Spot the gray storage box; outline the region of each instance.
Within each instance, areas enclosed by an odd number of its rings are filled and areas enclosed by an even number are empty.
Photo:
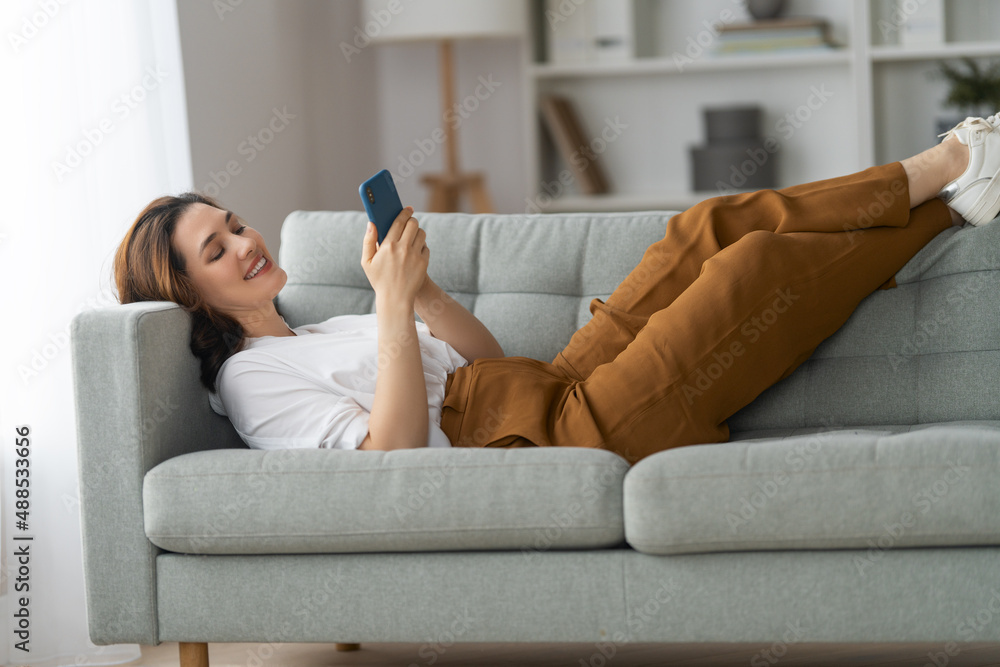
[[[691,152],[693,186],[696,191],[717,190],[721,193],[727,190],[757,189],[774,188],[776,181],[776,155],[768,152],[760,139],[750,139],[745,141],[699,147],[692,147]]]
[[[704,109],[705,128],[708,142],[705,146],[691,147],[692,186],[695,191],[716,191],[720,193],[736,190],[756,190],[776,187],[776,156],[765,148],[765,141],[758,135],[763,110],[755,104]]]

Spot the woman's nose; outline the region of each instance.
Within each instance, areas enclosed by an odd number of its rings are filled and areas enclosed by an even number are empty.
[[[243,242],[244,240],[244,258],[248,258],[257,251],[257,245],[255,239],[248,237],[244,237]]]

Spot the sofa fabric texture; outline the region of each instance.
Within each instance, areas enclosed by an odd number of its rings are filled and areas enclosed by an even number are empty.
[[[905,518],[897,546],[994,545],[1000,537],[1000,489],[980,494],[1000,453],[1000,415],[984,384],[997,388],[1000,352],[991,349],[1000,336],[993,295],[1000,294],[1000,258],[978,237],[996,235],[994,226],[942,233],[897,275],[897,287],[872,293],[847,324],[803,365],[732,420],[746,428],[729,447],[695,446],[665,451],[626,477],[620,457],[601,451],[472,452],[473,459],[461,449],[332,458],[319,451],[233,458],[222,452],[202,452],[165,461],[147,474],[143,488],[145,533],[159,548],[186,553],[283,553],[531,548],[562,508],[572,507],[574,516],[549,547],[602,548],[625,540],[638,551],[654,554],[757,549],[863,547]],[[631,268],[621,259],[641,252],[636,238],[660,236],[665,220],[653,213],[595,219],[574,214],[542,225],[537,220],[455,215],[445,224],[424,223],[436,261],[434,280],[460,298],[497,334],[509,354],[543,354],[548,361],[580,323],[591,297],[606,297]],[[363,213],[293,213],[283,227],[282,263],[290,275],[278,302],[292,326],[338,314],[343,293],[373,296],[355,256],[366,218]],[[928,427],[897,434],[876,428],[887,421]],[[790,428],[830,427],[814,436],[791,435]],[[961,401],[940,401],[941,386],[958,390]],[[621,515],[621,481],[629,501]],[[595,482],[601,473],[617,484]],[[961,429],[945,420],[968,420]],[[785,429],[781,437],[766,429]]]
[[[184,553],[234,554],[596,548],[612,547],[623,543],[622,482],[628,466],[617,454],[604,450],[582,450],[569,459],[550,449],[511,450],[425,449],[409,452],[352,452],[346,456],[329,456],[329,450],[249,451],[235,458],[227,451],[202,451],[163,462],[147,473],[142,490],[146,532],[151,542],[164,549]]]
[[[630,547],[647,554],[764,550],[976,545],[1000,545],[1000,485],[994,484],[1000,469],[1000,421],[923,425],[898,433],[868,429],[844,429],[790,437],[732,442],[724,450],[710,444],[676,448],[637,463],[625,479],[626,538]]]
[[[1000,601],[1000,554],[993,547],[864,550],[771,551],[651,556],[628,549],[398,553],[192,556],[165,552],[158,560],[159,617],[161,641],[278,642],[420,642],[429,647],[447,642],[587,642],[578,659],[596,665],[623,642],[758,642],[767,647],[794,628],[796,642],[895,642],[998,641],[1000,629],[984,615]]]
[[[620,631],[624,641],[761,641],[775,638],[799,618],[807,626],[799,641],[937,641],[962,635],[957,619],[1000,600],[1000,550],[996,550],[1000,497],[993,482],[1000,460],[1000,224],[945,230],[896,275],[897,288],[875,291],[813,356],[730,419],[731,442],[664,450],[630,468],[612,452],[575,447],[549,448],[265,452],[248,449],[225,418],[212,411],[189,345],[190,317],[174,304],[155,302],[88,310],[75,316],[71,329],[85,571],[91,640],[97,643],[180,641],[430,641],[464,607],[478,619],[464,641],[610,641]],[[608,297],[665,229],[672,212],[534,215],[417,214],[431,247],[430,276],[493,330],[507,355],[550,361],[588,317],[591,299]],[[358,260],[367,217],[361,212],[298,212],[284,221],[279,261],[290,277],[276,305],[292,327],[344,314],[374,312],[374,296]],[[636,620],[637,605],[657,594],[657,611]],[[1000,640],[993,626],[974,632],[969,641]]]

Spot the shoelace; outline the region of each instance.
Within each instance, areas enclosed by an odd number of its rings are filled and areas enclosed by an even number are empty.
[[[978,126],[990,131],[996,128],[1000,123],[1000,111],[986,118],[974,117],[968,117],[953,128],[944,133],[938,135],[938,137],[948,137],[953,134],[958,130],[965,128],[971,128]]]

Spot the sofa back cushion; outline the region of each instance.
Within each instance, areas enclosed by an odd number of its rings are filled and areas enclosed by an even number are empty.
[[[874,292],[862,302],[849,321],[791,375],[773,386],[728,421],[732,432],[847,425],[912,424],[954,420],[1000,419],[1000,308],[1000,225],[946,230],[922,249],[896,276],[898,287]],[[589,304],[594,297],[606,299],[637,264],[648,246],[662,237],[673,212],[656,212],[529,215],[474,215],[459,213],[417,213],[431,249],[429,276],[488,326],[508,354],[550,361],[590,317]],[[278,298],[278,307],[292,326],[321,321],[335,315],[374,312],[374,294],[360,265],[361,244],[367,219],[363,212],[296,212],[289,215],[282,227],[280,261],[290,278]]]
[[[609,295],[641,258],[646,247],[663,236],[670,213],[657,212],[642,214],[528,216],[417,213],[431,252],[429,275],[434,281],[487,325],[509,356],[525,356],[550,362],[565,345],[574,331],[590,320],[589,304],[592,297]],[[278,298],[279,308],[292,327],[343,314],[374,312],[374,293],[360,265],[361,245],[367,219],[363,212],[298,212],[290,213],[282,229],[279,261],[288,273],[288,281]]]
[[[729,420],[732,433],[756,432],[762,436],[767,429],[920,424],[968,420],[1000,420],[1000,223],[981,227],[950,228],[934,238],[896,274],[896,288],[876,291],[863,300],[845,325],[817,348],[813,355],[792,374],[769,389]]]

